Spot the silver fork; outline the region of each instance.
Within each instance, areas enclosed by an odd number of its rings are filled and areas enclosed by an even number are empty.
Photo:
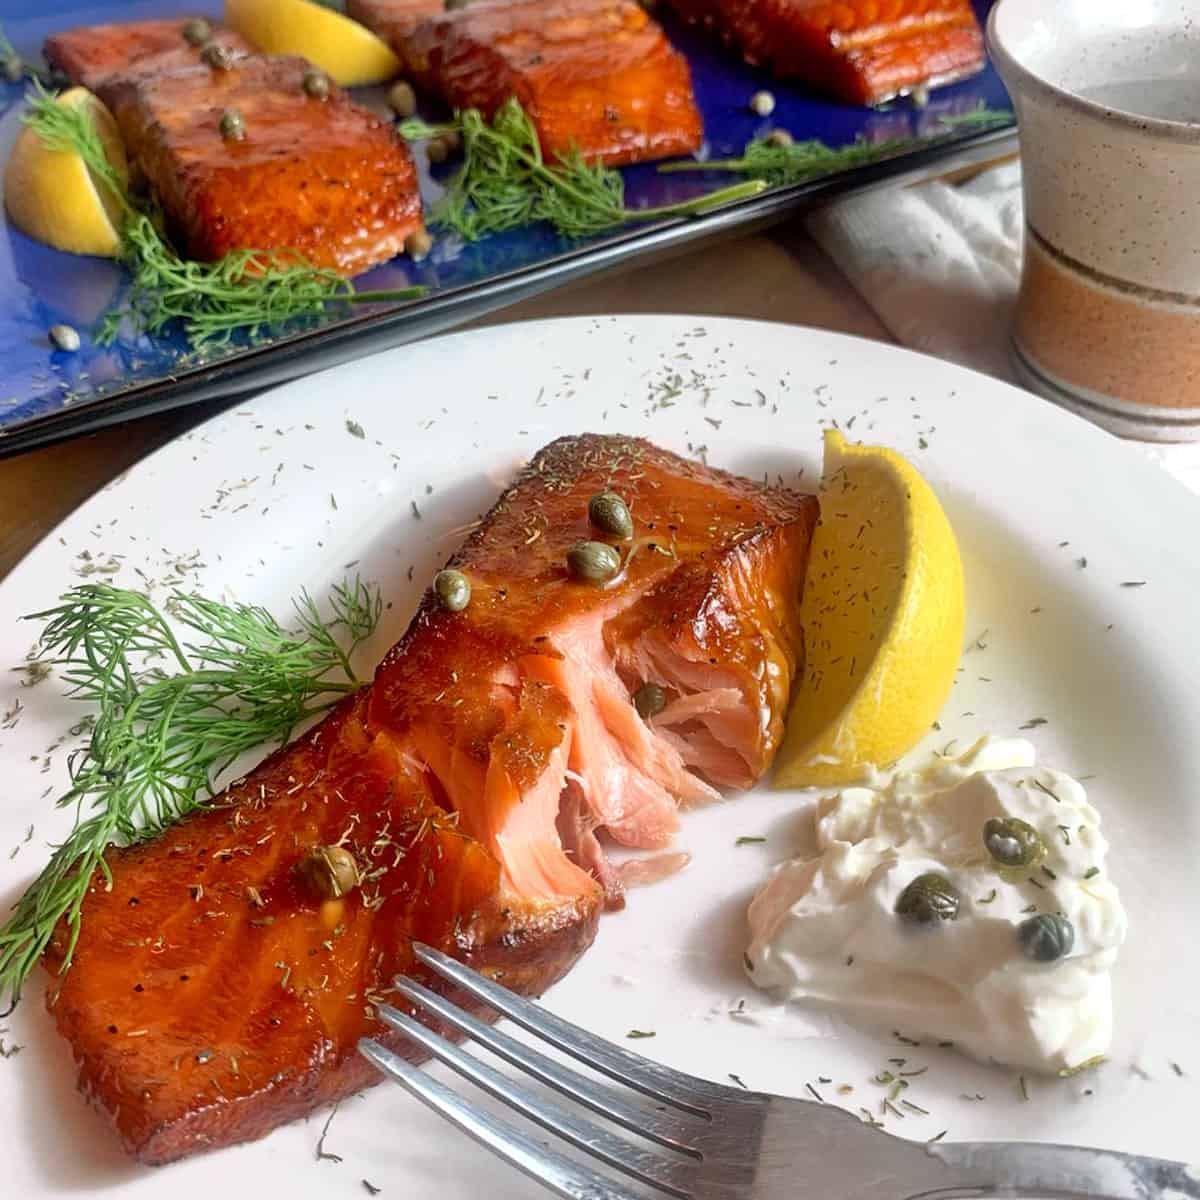
[[[479,1020],[411,979],[396,978],[396,988],[407,1000],[575,1103],[571,1106],[552,1103],[389,1005],[377,1009],[383,1021],[483,1090],[611,1169],[641,1183],[638,1189],[553,1150],[517,1126],[474,1105],[376,1041],[363,1038],[358,1047],[382,1072],[486,1147],[565,1200],[635,1200],[649,1194],[687,1200],[871,1200],[951,1200],[956,1197],[1009,1196],[1122,1200],[1148,1200],[1153,1197],[1200,1197],[1200,1170],[1187,1164],[1088,1148],[1034,1143],[916,1143],[883,1133],[836,1106],[725,1087],[661,1066],[560,1019],[434,949],[414,943],[417,958],[450,983],[553,1046],[622,1085],[617,1089],[587,1077]],[[637,1136],[630,1140],[575,1111],[578,1104]]]

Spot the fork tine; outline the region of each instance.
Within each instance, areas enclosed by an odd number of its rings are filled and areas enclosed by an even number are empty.
[[[397,991],[514,1066],[619,1125],[664,1146],[696,1157],[697,1153],[690,1145],[686,1127],[680,1120],[650,1112],[640,1106],[629,1103],[620,1095],[606,1086],[595,1082],[462,1011],[449,1001],[407,978],[397,977],[395,984]]]
[[[700,1116],[709,1116],[712,1102],[727,1102],[738,1097],[734,1091],[667,1068],[612,1044],[522,998],[435,949],[414,941],[412,945],[415,956],[428,967],[532,1033],[592,1068],[655,1099]]]
[[[406,1090],[481,1144],[566,1200],[636,1200],[635,1195],[609,1179],[538,1143],[509,1123],[473,1107],[454,1092],[370,1038],[358,1042],[360,1053]]]
[[[383,1021],[423,1047],[435,1058],[510,1107],[577,1147],[615,1168],[684,1200],[689,1196],[689,1180],[683,1160],[671,1160],[633,1145],[585,1118],[574,1116],[561,1107],[542,1100],[520,1087],[515,1080],[495,1070],[410,1017],[387,1005],[380,1005],[376,1011]]]

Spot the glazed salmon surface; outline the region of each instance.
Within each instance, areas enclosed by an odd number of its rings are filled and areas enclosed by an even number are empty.
[[[617,165],[690,153],[701,145],[704,126],[695,104],[687,60],[669,44],[662,30],[634,0],[482,0],[451,12],[414,22],[412,0],[357,0],[352,11],[389,40],[405,64],[409,78],[456,109],[477,108],[489,117],[512,96],[518,99],[536,126],[545,155],[558,155],[575,146],[588,160]]]
[[[44,50],[48,64],[64,73],[72,82],[93,91],[108,79],[135,71],[151,70],[160,71],[199,63],[201,48],[190,44],[182,35],[189,18],[181,17],[141,22],[90,26],[52,35],[46,40]],[[211,39],[229,49],[248,53],[252,48],[241,36],[230,30],[214,26]]]
[[[781,77],[799,79],[856,104],[873,105],[922,86],[936,86],[975,74],[986,62],[982,35],[970,0],[668,0],[684,18],[709,28],[742,53],[747,62],[766,67]]]
[[[187,257],[209,262],[237,249],[294,250],[310,262],[351,276],[395,256],[422,221],[417,179],[407,147],[389,126],[330,82],[327,98],[307,96],[302,83],[310,65],[302,58],[235,54],[230,70],[214,70],[201,63],[114,75],[98,86],[98,94],[115,114],[129,153],[153,187],[166,214],[171,234]],[[221,116],[231,109],[242,115],[245,133],[241,140],[221,136]]]
[[[612,843],[651,849],[668,844],[682,803],[711,800],[718,786],[750,784],[767,768],[781,739],[782,716],[803,655],[798,609],[817,502],[700,466],[635,439],[583,436],[554,442],[533,459],[451,561],[473,584],[469,607],[452,614],[427,593],[408,630],[380,664],[373,683],[191,817],[151,842],[110,853],[111,887],[98,874],[85,900],[81,935],[70,970],[57,974],[67,932],[61,929],[50,954],[50,1008],[78,1063],[81,1089],[109,1117],[126,1148],[147,1163],[251,1139],[375,1081],[355,1050],[360,1035],[376,1036],[415,1059],[421,1055],[374,1016],[398,972],[440,987],[412,959],[412,938],[437,946],[523,993],[538,994],[567,971],[591,941],[603,905],[620,903],[621,874],[607,859]],[[589,535],[588,499],[608,487],[620,490],[636,519],[621,575],[605,587],[578,581],[563,566],[567,549]],[[297,869],[316,846],[338,844],[355,856],[363,882],[342,899],[322,901]],[[668,707],[647,722],[638,715],[630,695],[646,681],[664,687]]]

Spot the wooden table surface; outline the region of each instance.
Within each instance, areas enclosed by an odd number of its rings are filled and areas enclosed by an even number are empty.
[[[725,242],[639,268],[598,277],[503,310],[478,324],[561,316],[612,313],[680,313],[757,318],[825,328],[885,340],[892,340],[875,315],[798,225],[784,226],[770,232]],[[95,491],[162,444],[214,414],[222,405],[210,403],[139,420],[0,462],[0,579],[43,537]]]

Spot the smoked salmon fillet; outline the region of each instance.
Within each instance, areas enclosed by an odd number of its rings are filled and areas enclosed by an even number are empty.
[[[96,89],[116,118],[127,150],[153,188],[167,217],[169,231],[186,257],[209,262],[237,249],[294,251],[310,263],[353,276],[402,252],[406,237],[423,224],[417,178],[407,146],[384,121],[354,102],[329,79],[325,97],[307,95],[303,81],[311,66],[303,58],[234,53],[230,69],[218,70],[201,63],[111,74]],[[232,110],[241,115],[244,137],[222,136],[221,117]]]
[[[199,63],[202,46],[192,44],[183,35],[190,18],[182,17],[139,22],[88,26],[52,35],[46,39],[43,52],[50,67],[61,71],[71,82],[93,91],[110,77],[136,71],[160,71]],[[254,49],[237,32],[217,26],[210,26],[212,40],[230,50],[248,52]]]
[[[935,87],[967,77],[981,70],[986,60],[982,35],[970,0],[667,0],[684,19],[708,28],[741,53],[748,63],[770,69],[779,77],[800,80],[855,104],[874,105],[921,87]]]
[[[703,125],[693,97],[689,64],[635,0],[481,0],[453,11],[416,19],[427,7],[422,0],[350,0],[347,11],[391,43],[414,84],[441,97],[453,109],[479,108],[489,119],[511,96],[517,98],[535,125],[544,154],[555,157],[574,147],[589,161],[618,165],[692,153],[702,143]]]
[[[421,1053],[375,1018],[398,973],[443,987],[412,958],[412,938],[439,947],[522,993],[538,994],[565,973],[591,942],[600,912],[620,891],[603,839],[653,849],[669,842],[681,803],[712,799],[718,786],[749,784],[767,768],[780,741],[791,684],[803,664],[799,604],[817,501],[737,478],[633,439],[587,435],[553,442],[532,460],[450,562],[471,581],[471,603],[461,612],[446,611],[428,591],[406,633],[382,661],[370,686],[344,701],[321,723],[155,840],[109,853],[110,884],[98,873],[86,896],[73,964],[60,972],[68,931],[61,927],[48,954],[50,1009],[78,1064],[81,1090],[108,1116],[127,1149],[149,1164],[251,1139],[374,1082],[375,1075],[354,1049],[367,1033],[416,1059]],[[633,511],[634,538],[621,544],[621,574],[604,586],[575,580],[564,567],[566,552],[589,530],[588,498],[605,489],[618,489]],[[335,846],[354,859],[359,883],[341,898],[322,898],[302,868],[316,848]],[[660,685],[665,706],[643,720],[630,697],[648,681]]]

